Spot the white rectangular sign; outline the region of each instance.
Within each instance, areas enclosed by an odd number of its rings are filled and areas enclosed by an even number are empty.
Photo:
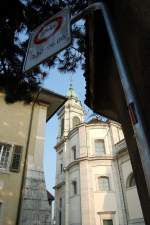
[[[57,53],[66,47],[71,43],[70,20],[70,13],[68,8],[66,8],[61,11],[41,24],[31,33],[28,48],[25,59],[23,67],[23,72],[25,72],[31,69],[47,59],[48,58]]]

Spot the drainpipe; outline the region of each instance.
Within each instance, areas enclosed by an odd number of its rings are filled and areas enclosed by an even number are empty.
[[[29,123],[28,134],[26,144],[26,149],[24,163],[22,175],[21,186],[19,194],[20,194],[19,199],[18,207],[17,212],[16,225],[19,225],[20,221],[20,218],[22,206],[22,201],[23,203],[22,199],[24,187],[26,179],[27,167],[27,161],[29,149],[29,146],[31,134],[32,123],[33,121],[34,107],[40,94],[42,88],[41,87],[38,91],[37,95],[34,100],[32,105],[30,119]]]

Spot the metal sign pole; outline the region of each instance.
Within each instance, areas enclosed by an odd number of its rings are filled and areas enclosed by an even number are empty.
[[[72,24],[83,17],[85,15],[90,11],[93,10],[101,10],[105,23],[109,38],[113,52],[116,63],[119,73],[119,75],[124,92],[127,105],[129,110],[129,114],[131,119],[134,132],[137,143],[140,156],[146,181],[148,189],[149,194],[150,196],[150,145],[149,140],[147,136],[146,131],[144,124],[143,116],[141,112],[140,106],[136,96],[135,89],[130,79],[126,64],[125,64],[122,53],[117,36],[112,24],[112,20],[107,8],[105,4],[101,2],[99,3],[94,3],[90,5],[82,11],[77,15],[72,18],[71,22]]]
[[[149,194],[150,196],[150,145],[149,140],[147,136],[146,131],[144,124],[143,115],[142,115],[139,103],[137,99],[136,92],[134,87],[131,81],[130,76],[128,72],[127,67],[125,64],[121,50],[116,33],[115,33],[108,10],[104,4],[102,4],[101,7],[102,12],[106,26],[114,56],[119,73],[120,78],[124,92],[131,119],[134,132],[137,143],[140,156],[147,185]]]

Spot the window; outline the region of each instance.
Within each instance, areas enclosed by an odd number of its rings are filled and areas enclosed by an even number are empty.
[[[60,198],[59,203],[60,210],[62,207],[62,198]]]
[[[61,136],[63,136],[64,128],[64,119],[62,119],[61,122]]]
[[[98,154],[105,154],[105,149],[104,140],[100,139],[96,139],[95,142],[95,153]]]
[[[18,172],[20,167],[21,158],[22,152],[22,147],[17,145],[15,145],[13,149],[12,161],[11,162],[10,170],[14,172]]]
[[[61,172],[62,174],[63,171],[63,166],[62,162],[60,166]]]
[[[76,160],[76,146],[73,146],[72,148],[72,152],[73,158],[72,156],[73,160]]]
[[[104,219],[103,221],[103,225],[113,225],[113,221],[110,219]]]
[[[59,214],[59,225],[62,225],[62,214],[60,209]]]
[[[9,168],[8,167],[9,159],[10,159],[11,149],[12,146],[7,144],[4,144],[0,143],[0,168],[5,169]]]
[[[62,211],[61,213],[62,207],[62,198],[60,198],[59,201],[59,225],[63,224],[62,223]]]
[[[135,179],[133,173],[131,173],[128,177],[127,179],[126,186],[128,188],[136,186]]]
[[[22,151],[22,146],[15,145],[11,145],[3,143],[0,143],[0,169],[2,169],[6,170],[10,169],[10,171],[17,172],[19,171],[21,159]]]
[[[73,128],[74,128],[78,125],[80,124],[80,119],[76,116],[74,117],[73,118]]]
[[[73,181],[72,184],[73,191],[73,195],[76,195],[77,193],[77,181]]]
[[[102,191],[109,191],[110,190],[109,177],[105,176],[102,176],[98,178],[98,189]]]

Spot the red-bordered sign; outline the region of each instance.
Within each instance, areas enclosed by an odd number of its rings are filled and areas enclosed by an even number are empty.
[[[61,16],[59,16],[49,21],[44,25],[43,25],[34,38],[34,44],[39,44],[43,43],[49,39],[51,37],[59,30],[61,26],[63,21],[63,17]]]
[[[61,11],[43,23],[39,26],[31,33],[27,53],[24,62],[23,68],[23,72],[30,70],[34,67],[46,60],[46,59],[50,57],[67,47],[71,43],[70,20],[70,13],[68,8],[66,8]]]

